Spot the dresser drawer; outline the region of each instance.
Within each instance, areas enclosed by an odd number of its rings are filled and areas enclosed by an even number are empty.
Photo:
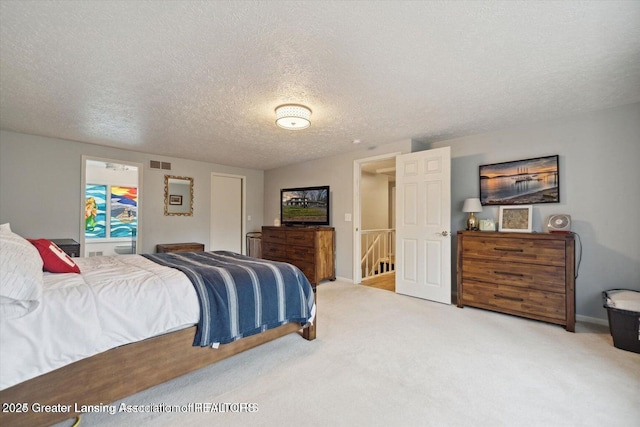
[[[496,284],[510,285],[520,288],[535,289],[552,292],[565,293],[565,268],[558,266],[553,266],[533,264],[476,260],[472,263],[464,263],[462,267],[462,281],[469,281],[467,280]]]
[[[267,242],[263,242],[262,249],[262,257],[265,259],[269,259],[278,261],[282,260],[286,260],[287,255],[286,254],[286,246],[279,244],[272,244]]]
[[[497,260],[503,262],[509,261],[549,265],[564,267],[565,263],[565,245],[564,241],[556,240],[543,240],[506,238],[478,237],[474,237],[465,239],[462,256],[469,258]]]
[[[565,320],[566,316],[565,311],[565,295],[556,293],[545,292],[536,290],[527,290],[510,286],[500,285],[491,286],[473,282],[464,282],[463,298],[464,304],[498,311],[504,311],[513,314],[524,314],[560,320]]]
[[[271,229],[264,227],[262,233],[262,243],[286,244],[286,235],[284,230],[278,229]]]
[[[309,262],[299,261],[292,261],[292,265],[293,264],[300,269],[305,276],[309,281],[311,283],[315,283],[316,281],[315,272],[315,268],[313,264],[314,263]]]
[[[306,246],[293,246],[287,245],[286,250],[286,256],[293,261],[307,261],[312,262],[315,258],[315,248]]]
[[[304,230],[287,230],[286,237],[286,241],[287,245],[294,245],[310,247],[315,247],[315,234]]]

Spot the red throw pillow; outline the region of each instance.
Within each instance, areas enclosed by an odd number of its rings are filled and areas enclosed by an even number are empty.
[[[37,248],[44,263],[43,270],[54,273],[80,273],[80,269],[70,257],[54,243],[46,239],[27,239]]]

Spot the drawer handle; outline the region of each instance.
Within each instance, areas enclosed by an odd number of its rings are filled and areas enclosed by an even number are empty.
[[[511,252],[523,252],[523,249],[513,248],[504,248],[494,247],[494,250],[498,251]]]
[[[524,300],[523,298],[513,297],[496,294],[494,294],[495,299],[496,298],[500,298],[515,301],[519,302],[523,302]]]
[[[494,271],[494,274],[498,274],[503,275],[520,277],[524,277],[524,274],[518,273],[507,272],[499,271]]]

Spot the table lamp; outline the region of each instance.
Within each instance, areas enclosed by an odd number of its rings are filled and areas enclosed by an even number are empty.
[[[482,206],[479,198],[469,198],[464,201],[462,212],[468,212],[469,216],[467,220],[467,230],[478,230],[479,220],[475,217],[474,213],[482,212]]]

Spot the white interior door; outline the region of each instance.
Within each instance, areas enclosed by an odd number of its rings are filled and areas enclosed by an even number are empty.
[[[396,161],[396,211],[397,215],[396,232],[396,292],[444,303],[451,304],[451,268],[450,205],[450,148],[446,147],[397,156]]]
[[[226,250],[239,253],[243,253],[243,246],[244,224],[243,218],[244,206],[244,177],[226,175],[212,174],[211,181],[211,202],[210,241],[209,250]]]

